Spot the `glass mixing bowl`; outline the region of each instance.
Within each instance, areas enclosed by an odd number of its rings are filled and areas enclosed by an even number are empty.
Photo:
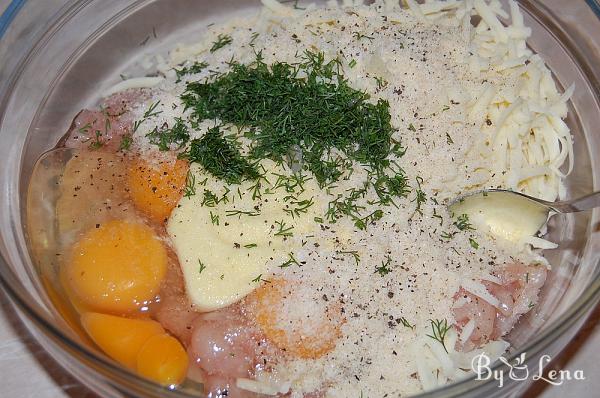
[[[104,396],[194,397],[191,390],[168,390],[141,378],[121,367],[88,344],[55,309],[48,291],[43,288],[43,275],[51,269],[52,260],[34,255],[39,248],[27,244],[33,240],[43,246],[51,237],[34,226],[44,223],[43,213],[27,219],[27,202],[43,204],[50,199],[27,189],[35,162],[44,151],[53,147],[67,130],[78,110],[96,105],[101,91],[118,81],[121,73],[137,74],[138,61],[148,54],[164,52],[176,42],[193,42],[201,28],[209,23],[244,14],[259,6],[258,0],[199,1],[195,0],[46,0],[42,2],[14,0],[0,21],[0,90],[0,182],[0,254],[0,282],[15,304],[22,320],[44,348],[64,367],[87,386]],[[594,191],[600,186],[600,77],[598,45],[600,38],[600,23],[592,10],[600,10],[594,0],[569,2],[524,0],[520,2],[527,24],[534,31],[528,45],[542,55],[553,71],[558,84],[564,88],[574,82],[576,86],[567,121],[575,138],[575,170],[567,179],[568,197]],[[572,338],[600,297],[600,210],[592,212],[554,217],[549,228],[550,239],[560,242],[560,248],[546,253],[553,267],[536,309],[522,319],[508,338],[512,345],[510,358],[526,352],[527,363],[535,369],[541,355],[556,356]],[[479,381],[471,378],[422,395],[434,397],[514,396],[527,387],[527,383],[508,380],[502,389],[493,381]],[[586,20],[571,20],[570,12],[583,6],[587,8]]]

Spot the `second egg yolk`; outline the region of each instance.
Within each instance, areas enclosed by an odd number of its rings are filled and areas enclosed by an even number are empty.
[[[88,231],[73,247],[69,259],[62,270],[62,280],[67,284],[66,288],[87,308],[97,311],[116,314],[124,314],[139,308],[155,298],[159,291],[160,284],[166,274],[167,262],[167,251],[152,229],[144,224],[115,220],[101,225]]]
[[[130,196],[137,208],[157,222],[164,223],[181,198],[185,187],[187,174],[189,167],[187,162],[183,160],[169,161],[162,161],[155,164],[138,159],[131,162],[129,167],[127,179],[129,192]]]

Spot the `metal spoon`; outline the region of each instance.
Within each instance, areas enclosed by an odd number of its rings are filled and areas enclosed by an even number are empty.
[[[515,242],[534,235],[546,222],[550,213],[569,213],[589,210],[600,206],[600,191],[578,198],[564,201],[550,202],[517,192],[498,189],[491,189],[467,194],[451,202],[448,208],[456,217],[466,213],[470,222],[479,227],[486,226],[493,234]]]

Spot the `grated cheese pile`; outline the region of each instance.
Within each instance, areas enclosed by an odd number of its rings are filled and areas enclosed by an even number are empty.
[[[256,380],[239,379],[240,388],[272,394],[289,390],[294,398],[324,387],[327,397],[406,395],[433,388],[464,377],[470,368],[470,359],[479,352],[459,353],[453,349],[456,340],[465,341],[474,329],[471,321],[459,337],[452,328],[445,339],[447,350],[431,337],[431,319],[452,321],[453,296],[461,287],[493,305],[499,301],[488,293],[480,280],[495,280],[491,273],[497,266],[514,261],[546,263],[537,249],[552,246],[542,239],[533,237],[524,248],[498,241],[479,230],[457,231],[445,207],[448,200],[466,191],[494,187],[510,188],[552,201],[565,193],[561,181],[572,168],[572,138],[564,120],[573,86],[560,94],[541,56],[532,53],[525,44],[530,33],[515,2],[510,0],[510,14],[502,9],[499,1],[461,0],[414,2],[377,1],[368,7],[360,1],[328,1],[326,9],[311,5],[299,10],[272,0],[262,0],[265,7],[256,15],[209,27],[199,42],[174,48],[168,59],[157,58],[161,80],[133,80],[130,87],[153,86],[153,104],[158,100],[157,115],[144,120],[134,137],[140,151],[153,151],[146,133],[187,114],[179,100],[187,82],[201,80],[228,70],[232,59],[243,64],[251,63],[260,51],[266,64],[278,61],[293,64],[305,50],[324,52],[326,59],[338,58],[351,87],[370,93],[372,101],[388,100],[396,138],[408,149],[398,161],[414,187],[420,186],[427,200],[417,210],[415,193],[384,210],[385,216],[366,230],[358,230],[348,218],[333,224],[320,224],[309,234],[294,237],[297,249],[295,257],[302,266],[281,268],[271,263],[270,276],[296,281],[298,300],[285,304],[285,314],[291,319],[307,318],[327,301],[339,303],[345,316],[341,338],[332,352],[316,360],[288,359],[277,364],[272,374],[258,374]],[[333,194],[358,185],[363,177],[358,167],[329,194]],[[196,61],[206,62],[210,67],[179,79],[174,70]],[[495,359],[506,350],[508,343],[495,341],[482,348]],[[211,53],[214,40],[225,34],[232,38],[231,44]],[[218,121],[207,121],[194,128],[193,137],[199,137]],[[379,273],[377,268],[387,263],[390,272]],[[151,103],[137,109],[140,119]],[[117,89],[129,87],[125,81]],[[470,21],[479,16],[476,26]]]

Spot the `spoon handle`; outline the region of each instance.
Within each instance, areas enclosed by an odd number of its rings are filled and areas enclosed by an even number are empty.
[[[600,206],[600,190],[582,197],[571,200],[552,203],[550,203],[550,207],[557,211],[561,213],[567,213],[583,211],[592,209]]]

